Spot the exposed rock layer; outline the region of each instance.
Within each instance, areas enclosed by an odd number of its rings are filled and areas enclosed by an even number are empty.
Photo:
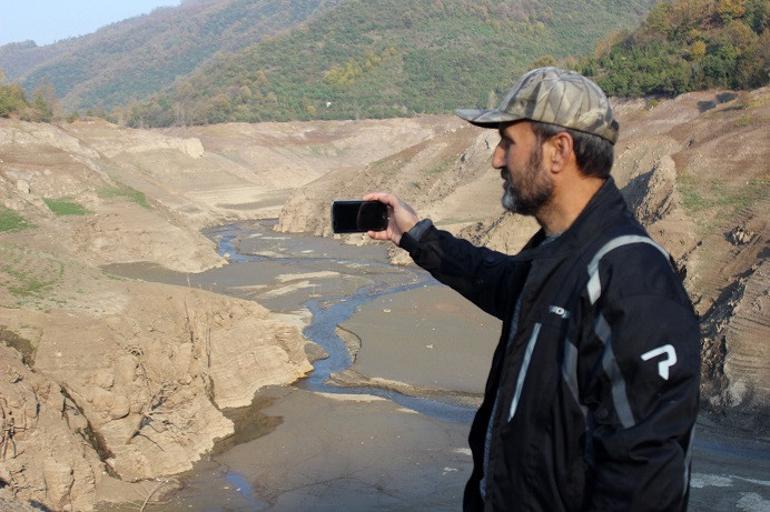
[[[208,158],[199,140],[123,129],[97,121],[58,126],[2,120],[0,126],[0,213],[11,212],[25,221],[0,232],[0,400],[4,432],[12,432],[0,464],[0,479],[16,497],[39,502],[53,510],[91,510],[97,497],[97,485],[108,473],[129,482],[184,472],[220,439],[233,433],[233,425],[219,409],[249,404],[255,392],[263,386],[289,383],[311,371],[299,327],[255,304],[194,289],[129,281],[104,274],[96,265],[140,260],[157,263],[179,271],[197,271],[224,263],[212,243],[197,232],[200,226],[229,219],[227,211],[207,202],[189,199],[219,177],[269,195],[272,189],[258,183],[259,176],[226,163],[196,175],[180,176],[185,166]],[[232,219],[256,210],[246,208]]]

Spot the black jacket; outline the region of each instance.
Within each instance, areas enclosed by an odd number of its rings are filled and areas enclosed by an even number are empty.
[[[608,179],[571,227],[552,243],[540,245],[545,233],[538,232],[518,255],[512,256],[475,246],[431,226],[417,237],[406,233],[400,243],[420,266],[486,311],[504,321],[501,337],[494,355],[483,402],[472,425],[469,440],[475,466],[465,490],[464,509],[495,511],[676,511],[686,509],[689,490],[690,454],[699,396],[700,343],[698,322],[690,301],[664,250],[652,241],[631,214],[612,179]],[[484,448],[488,423],[492,421],[484,498],[479,486],[484,472]],[[521,307],[515,332],[511,332],[512,315],[521,294]]]

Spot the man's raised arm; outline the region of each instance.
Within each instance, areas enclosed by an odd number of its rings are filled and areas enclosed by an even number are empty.
[[[516,284],[524,279],[527,270],[513,262],[510,256],[485,248],[475,246],[466,240],[456,238],[448,232],[436,229],[428,218],[420,221],[414,210],[395,196],[387,193],[371,193],[364,196],[363,200],[377,200],[389,206],[389,222],[387,230],[367,233],[375,240],[389,240],[407,251],[418,265],[428,271],[438,280],[456,290],[487,313],[502,319],[510,309],[511,303],[516,297]]]

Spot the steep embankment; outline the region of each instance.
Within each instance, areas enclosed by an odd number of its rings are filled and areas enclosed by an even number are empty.
[[[770,147],[766,144],[770,122],[770,89],[738,93],[714,91],[687,94],[671,100],[621,102],[615,106],[623,129],[616,147],[616,163],[613,173],[629,204],[656,240],[664,244],[687,274],[685,283],[702,318],[704,343],[703,390],[706,405],[715,409],[739,413],[770,409],[770,336],[770,297],[767,293],[770,220],[767,215],[770,192]],[[363,192],[378,189],[393,191],[415,206],[417,211],[479,243],[511,253],[519,249],[537,226],[530,220],[500,213],[501,183],[496,171],[489,170],[490,149],[498,142],[497,133],[462,126],[357,171],[331,173],[296,192],[283,209],[278,227],[282,231],[307,231],[329,236],[328,205],[334,198],[360,197]],[[365,237],[350,236],[357,243],[366,243]],[[396,252],[396,257],[404,262],[404,254]]]
[[[204,158],[201,142],[124,130],[99,123],[60,127],[5,121],[0,126],[0,367],[3,377],[0,392],[4,448],[0,480],[20,498],[39,502],[52,509],[91,510],[98,496],[97,487],[115,476],[128,482],[186,471],[220,438],[233,434],[233,425],[219,409],[249,404],[254,392],[264,385],[289,383],[311,370],[301,333],[256,304],[191,289],[117,279],[102,272],[97,265],[123,261],[147,260],[190,273],[223,263],[211,243],[196,231],[201,224],[225,218],[221,212],[200,202],[197,212],[190,212],[183,195],[196,187],[193,177],[180,192],[171,179],[176,167]],[[204,175],[196,186],[206,187]]]
[[[236,165],[209,166],[200,141],[120,129],[100,122],[58,126],[4,121],[0,124],[0,343],[0,406],[7,447],[0,465],[0,480],[22,499],[39,501],[52,509],[91,510],[97,497],[97,486],[110,475],[132,481],[186,471],[216,440],[231,434],[234,427],[219,409],[249,404],[254,392],[263,385],[289,383],[312,369],[304,352],[305,342],[297,328],[284,324],[259,305],[191,289],[121,280],[103,273],[97,265],[129,261],[150,261],[181,271],[194,272],[224,263],[211,243],[198,233],[199,226],[229,218],[227,211],[186,198],[215,179],[246,191],[269,192],[254,173],[245,176]],[[201,172],[179,176],[184,168]]]

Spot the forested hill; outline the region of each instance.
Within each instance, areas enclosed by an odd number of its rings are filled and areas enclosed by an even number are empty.
[[[532,61],[545,55],[563,56],[592,51],[597,41],[611,31],[636,26],[655,0],[383,0],[342,0],[336,7],[294,29],[239,52],[216,59],[161,94],[125,110],[122,117],[134,126],[159,126],[223,122],[312,119],[340,119],[405,116],[428,112],[448,112],[460,106],[487,105],[511,84],[512,77],[525,69]]]
[[[133,98],[146,98],[170,85],[180,76],[188,74],[216,53],[237,51],[253,44],[262,38],[289,28],[337,4],[341,0],[186,0],[178,7],[159,8],[149,14],[109,25],[89,35],[67,39],[47,46],[38,46],[31,41],[0,46],[0,68],[10,81],[21,83],[29,93],[49,83],[68,109],[86,110],[102,107],[106,109],[125,104]]]
[[[672,2],[661,2],[654,7],[640,28],[631,33],[617,34],[599,48],[596,57],[587,60],[578,66],[584,73],[594,76],[597,82],[609,93],[616,96],[674,95],[689,91],[720,87],[734,89],[751,89],[770,83],[770,0],[676,0]]]

